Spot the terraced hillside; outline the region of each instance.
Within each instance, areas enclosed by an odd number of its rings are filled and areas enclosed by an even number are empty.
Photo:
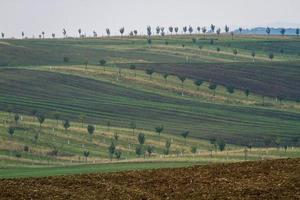
[[[179,167],[200,164],[234,162],[249,160],[274,159],[278,158],[299,157],[300,149],[295,142],[289,143],[285,149],[286,140],[281,140],[280,146],[274,147],[259,148],[255,147],[235,145],[225,143],[224,149],[220,149],[221,136],[216,136],[216,143],[190,136],[184,138],[165,131],[160,135],[153,131],[148,131],[138,127],[134,130],[131,128],[117,127],[113,124],[107,125],[102,125],[96,122],[92,124],[90,123],[69,121],[70,127],[64,127],[66,116],[60,116],[58,120],[49,119],[47,115],[44,121],[40,124],[40,117],[42,113],[38,113],[34,116],[31,116],[1,112],[0,117],[0,178],[42,176],[85,173],[96,172],[108,172],[123,171],[135,169],[149,169],[171,167]],[[144,138],[139,155],[136,150],[140,145],[139,140],[141,133]],[[88,132],[88,127],[92,125],[95,128],[92,134]],[[170,144],[167,151],[166,143]],[[115,152],[120,152],[119,157]]]
[[[223,35],[218,37],[211,35],[206,36],[205,39],[203,35],[187,35],[179,36],[153,37],[151,47],[147,43],[146,37],[104,37],[97,39],[92,38],[82,39],[45,39],[41,40],[37,39],[15,40],[2,40],[0,44],[1,66],[36,65],[52,65],[65,64],[62,57],[67,55],[70,59],[70,64],[81,64],[87,60],[92,64],[98,64],[98,61],[103,58],[110,62],[141,63],[185,63],[188,56],[189,62],[210,61],[224,62],[245,61],[252,61],[253,59],[251,55],[252,51],[256,52],[255,59],[259,61],[269,61],[268,55],[272,51],[275,55],[274,60],[286,61],[299,60],[300,40],[296,37],[288,37],[238,36],[232,40],[230,36]],[[238,54],[235,60],[232,50],[237,48]],[[217,50],[218,46],[220,49],[219,53]]]
[[[46,114],[48,118],[53,118],[52,112],[56,111],[60,112],[63,118],[68,118],[72,120],[79,121],[82,114],[86,115],[86,121],[92,123],[99,123],[105,126],[109,121],[113,126],[124,127],[130,127],[130,122],[135,122],[137,126],[142,129],[151,130],[160,125],[164,126],[164,132],[179,135],[186,130],[190,131],[190,136],[207,139],[214,137],[220,137],[226,139],[228,143],[243,144],[253,143],[257,145],[263,145],[264,137],[281,137],[290,140],[299,136],[300,124],[300,113],[254,106],[237,105],[222,103],[204,102],[198,99],[187,96],[176,95],[166,90],[159,90],[152,87],[147,90],[143,85],[134,87],[121,81],[110,82],[101,75],[99,80],[90,76],[81,76],[73,74],[62,73],[28,69],[6,69],[2,69],[0,75],[1,109],[11,112],[18,112],[28,114],[35,110]],[[93,71],[92,74],[97,73],[103,69]]]
[[[183,76],[195,79],[202,79],[223,85],[245,90],[249,88],[252,93],[274,97],[281,97],[287,99],[296,100],[300,100],[299,87],[299,60],[300,40],[296,37],[235,36],[233,39],[229,36],[223,35],[218,37],[210,34],[206,36],[196,35],[156,37],[152,37],[152,44],[148,45],[145,37],[123,37],[75,39],[13,40],[4,40],[0,42],[0,66],[13,66],[66,65],[82,64],[86,62],[93,65],[99,64],[99,59],[105,59],[109,65],[127,67],[134,63],[141,69],[152,67],[158,72],[167,73]],[[271,52],[274,56],[273,61],[270,61],[269,56]],[[67,57],[69,62],[64,62],[63,57]],[[235,57],[232,51],[237,50],[237,54]],[[255,58],[251,57],[254,50]]]
[[[136,64],[136,68],[143,70],[153,68],[157,72],[163,74],[169,74],[178,76],[182,76],[196,80],[201,79],[199,80],[211,81],[220,85],[232,87],[244,90],[250,89],[249,90],[257,94],[276,98],[280,97],[293,100],[300,101],[300,75],[300,62],[275,62],[271,63],[265,62],[234,62],[230,63],[206,62],[201,63],[181,64],[167,63],[169,64]],[[130,65],[120,64],[120,66],[130,68]]]

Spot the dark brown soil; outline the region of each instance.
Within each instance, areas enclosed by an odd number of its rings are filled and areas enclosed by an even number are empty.
[[[284,160],[275,160],[256,162],[250,162],[230,164],[219,164],[203,166],[198,166],[186,168],[123,172],[119,173],[78,175],[70,176],[62,176],[43,178],[9,179],[5,180],[0,180],[0,199],[96,199],[135,199],[140,200],[145,199],[173,199],[177,200],[194,199],[293,199],[300,199],[300,159],[286,159]]]

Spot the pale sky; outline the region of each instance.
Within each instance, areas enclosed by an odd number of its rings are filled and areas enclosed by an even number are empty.
[[[259,26],[274,26],[295,27],[300,25],[300,0],[0,0],[0,32],[4,32],[7,37],[20,37],[23,30],[26,36],[39,35],[44,30],[49,37],[53,33],[60,37],[62,34],[62,29],[66,28],[69,36],[77,35],[78,28],[88,35],[92,35],[93,29],[100,35],[105,34],[105,29],[110,27],[112,34],[118,33],[119,27],[125,26],[125,34],[131,30],[136,29],[140,32],[146,32],[146,26],[149,25],[154,28],[158,25],[167,27],[171,26],[176,26],[181,27],[185,25],[200,26],[208,26],[212,23],[223,29],[224,25],[226,24],[232,27],[240,27],[249,28]]]

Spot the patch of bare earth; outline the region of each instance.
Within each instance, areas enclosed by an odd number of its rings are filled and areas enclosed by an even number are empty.
[[[197,166],[185,168],[151,170],[101,174],[92,174],[68,176],[63,176],[39,178],[11,179],[6,179],[0,180],[0,199],[106,199],[120,199],[124,200],[135,199],[173,199],[177,200],[196,199],[300,199],[300,159],[284,159],[280,160],[274,160],[228,164],[218,164],[203,166]]]

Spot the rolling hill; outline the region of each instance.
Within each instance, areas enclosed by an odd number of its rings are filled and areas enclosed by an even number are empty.
[[[146,133],[146,145],[155,145],[155,152],[150,161],[156,162],[148,168],[163,166],[166,161],[175,165],[215,162],[234,162],[244,160],[254,160],[266,158],[299,157],[300,103],[299,105],[300,71],[299,58],[300,42],[298,37],[256,36],[240,35],[232,37],[228,35],[217,36],[212,34],[200,35],[192,35],[168,36],[163,37],[153,36],[151,45],[147,44],[146,37],[113,37],[89,38],[0,40],[0,116],[1,120],[0,147],[1,166],[10,167],[23,166],[15,169],[17,173],[27,168],[56,166],[69,165],[84,164],[84,152],[89,152],[87,163],[101,164],[108,161],[108,148],[111,142],[116,143],[118,148],[122,153],[120,160],[125,163],[123,168],[134,168],[135,164],[128,164],[126,159],[141,162],[143,158],[137,158],[136,150],[138,146],[137,133]],[[87,125],[96,126],[92,141],[88,138]],[[226,152],[216,151],[220,142],[226,143]],[[249,158],[245,159],[245,148],[251,151],[251,147],[259,147],[250,154]],[[60,124],[70,119],[71,127],[67,130]],[[160,137],[154,130],[161,125],[164,129]],[[40,126],[37,119],[42,115],[47,120]],[[166,156],[166,144],[171,141],[171,149]],[[188,131],[187,145],[182,135]],[[69,171],[86,170],[76,166]],[[132,124],[136,125],[136,133],[132,135]],[[13,136],[9,135],[10,128],[14,128]],[[14,120],[19,116],[23,117],[19,122]],[[102,59],[106,60],[106,64],[99,64]],[[198,149],[191,155],[192,147]],[[23,150],[26,146],[30,148],[29,152]],[[55,114],[60,114],[56,123]],[[216,150],[214,158],[209,157]],[[274,56],[273,60],[269,58],[270,53]],[[200,80],[200,86],[194,83]],[[215,83],[217,88],[210,87]],[[280,147],[288,151],[281,151]],[[147,152],[144,146],[143,153]]]

